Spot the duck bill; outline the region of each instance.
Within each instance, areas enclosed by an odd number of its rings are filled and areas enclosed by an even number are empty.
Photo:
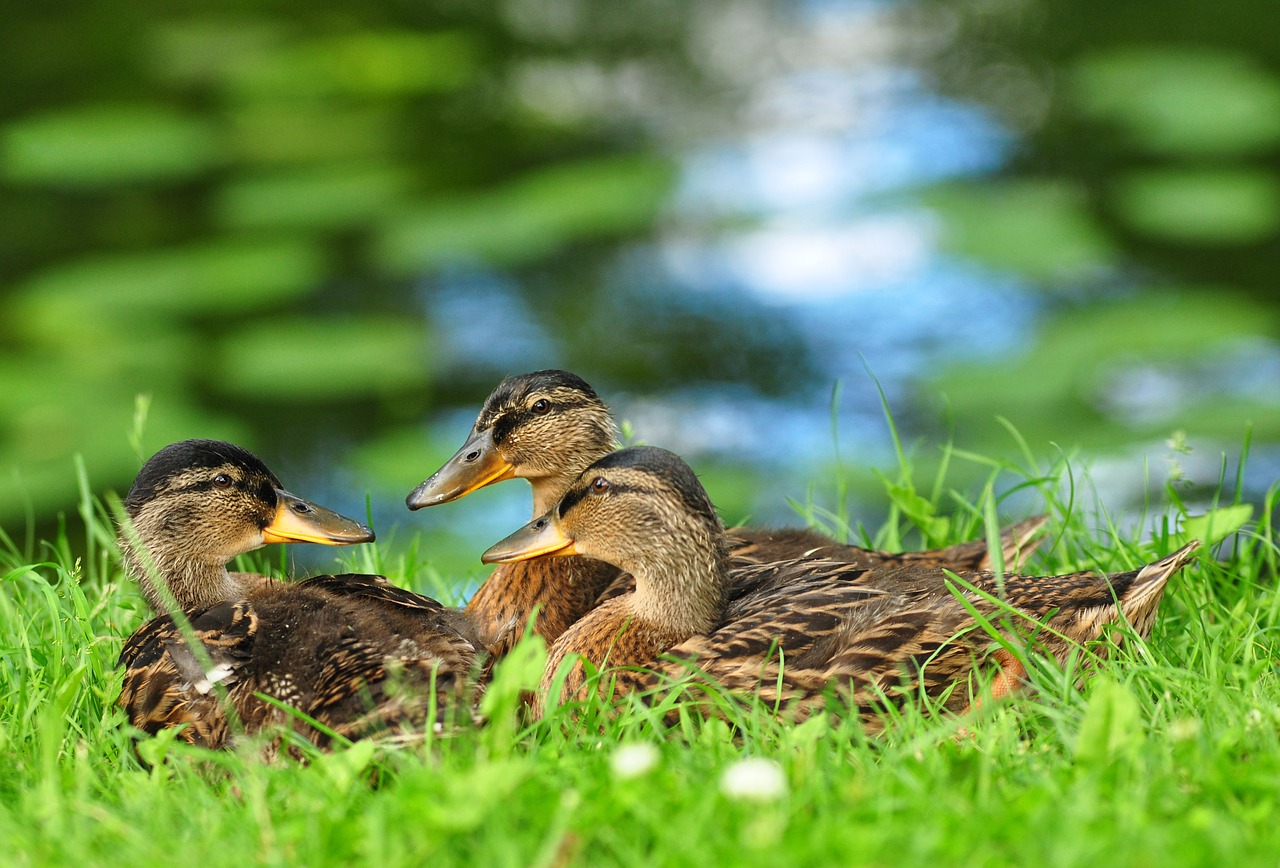
[[[375,534],[370,528],[354,520],[280,489],[276,489],[277,509],[272,521],[262,530],[265,543],[282,543],[305,542],[337,546],[371,542],[375,539]]]
[[[489,548],[482,556],[482,562],[491,564],[517,562],[544,556],[566,556],[580,554],[573,539],[564,533],[556,519],[548,514],[534,521]]]
[[[474,432],[452,458],[407,496],[406,503],[410,511],[455,500],[490,484],[513,478],[515,468],[501,456],[493,442],[492,429],[481,432]]]

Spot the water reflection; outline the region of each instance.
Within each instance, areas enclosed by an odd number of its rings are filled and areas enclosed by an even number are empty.
[[[49,57],[13,40],[38,25],[15,10],[2,96],[5,195],[0,196],[2,307],[0,464],[21,469],[0,479],[4,521],[22,516],[24,496],[46,518],[75,498],[69,453],[83,452],[98,484],[125,484],[137,462],[127,447],[135,393],[154,394],[144,445],[195,435],[246,439],[299,488],[355,512],[371,488],[380,529],[396,522],[446,539],[495,537],[524,517],[526,494],[506,488],[412,521],[397,505],[405,492],[459,444],[480,402],[503,374],[553,365],[581,371],[642,438],[687,452],[714,476],[728,517],[788,518],[787,499],[830,484],[835,425],[848,464],[882,463],[891,453],[878,385],[927,464],[949,432],[974,451],[1011,451],[1004,415],[1043,453],[1078,442],[1110,468],[1137,463],[1181,427],[1205,456],[1235,449],[1249,419],[1261,444],[1253,488],[1267,485],[1280,428],[1274,282],[1280,89],[1251,33],[1231,31],[1233,49],[1180,48],[1160,15],[1126,46],[1044,43],[1070,31],[1100,37],[1110,8],[1093,0],[954,6],[924,0],[587,4],[577,0],[539,0],[411,10],[380,2],[341,11],[341,26],[301,4],[253,21],[210,8],[197,18],[166,12],[139,26],[142,38],[59,61],[81,73],[49,87]],[[81,9],[66,26],[96,34],[99,14]],[[1014,6],[1056,26],[1028,29]],[[1186,465],[1214,477],[1211,460]]]

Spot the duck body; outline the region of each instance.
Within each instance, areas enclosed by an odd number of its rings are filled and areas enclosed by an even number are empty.
[[[848,565],[833,561],[803,560],[756,566],[739,571],[737,581],[754,584],[757,592],[731,603],[724,625],[708,634],[693,636],[671,647],[636,678],[635,689],[649,689],[692,676],[712,680],[732,693],[758,696],[767,704],[800,718],[825,705],[832,689],[859,713],[868,732],[881,728],[885,705],[899,705],[923,695],[960,714],[975,702],[974,674],[988,663],[996,668],[989,689],[994,698],[1016,690],[1025,680],[1025,669],[1009,647],[1031,647],[1064,663],[1070,653],[1102,638],[1108,628],[1126,620],[1137,635],[1148,638],[1168,579],[1192,558],[1199,544],[1193,543],[1167,557],[1135,570],[1108,574],[1091,571],[1041,577],[978,571],[951,571],[909,564],[854,573]],[[982,627],[974,613],[997,631],[999,640]]]
[[[605,403],[583,378],[563,370],[545,370],[507,378],[487,398],[468,437],[456,454],[405,499],[411,510],[453,501],[488,485],[513,478],[526,478],[532,486],[535,518],[554,507],[589,465],[615,451],[618,431]],[[579,556],[500,564],[468,603],[467,611],[482,632],[488,652],[501,658],[523,636],[533,619],[532,631],[551,644],[570,626],[599,604],[636,589],[633,575],[612,565]],[[734,527],[727,532],[728,551],[735,567],[799,558],[823,557],[863,568],[900,565],[933,566],[964,570],[989,569],[994,565],[984,540],[926,552],[891,553],[838,543],[808,529],[765,529]],[[1046,520],[1043,515],[1012,526],[1001,533],[1003,562],[1009,569],[1023,562],[1039,543],[1038,534]],[[730,577],[732,595],[751,595],[754,585]]]
[[[1060,659],[1124,617],[1140,635],[1147,635],[1168,577],[1192,558],[1197,542],[1136,571],[1107,575],[1088,572],[1046,578],[957,570],[958,581],[938,566],[901,563],[869,569],[848,562],[814,557],[735,567],[728,555],[727,540],[694,474],[670,470],[679,459],[663,450],[641,447],[612,454],[588,469],[555,509],[486,551],[485,560],[502,563],[525,557],[582,554],[613,562],[636,577],[636,588],[587,613],[553,644],[538,707],[584,698],[589,667],[566,662],[578,658],[611,675],[597,683],[603,694],[652,690],[680,679],[706,678],[734,694],[758,697],[785,713],[802,716],[825,702],[832,691],[840,692],[872,731],[880,726],[884,702],[901,704],[922,692],[958,712],[973,702],[966,681],[988,659],[999,667],[990,691],[996,696],[1018,687],[1024,674],[1003,643],[1033,642]],[[960,597],[999,632],[1000,642],[981,627]]]
[[[610,564],[584,557],[539,559],[498,566],[467,603],[465,612],[480,634],[482,644],[489,656],[495,660],[504,657],[528,631],[552,643],[584,614],[604,601],[634,589],[634,581]]]
[[[119,702],[133,725],[147,734],[178,726],[181,741],[216,748],[280,725],[323,747],[335,737],[360,738],[376,732],[424,726],[433,721],[433,709],[461,706],[461,696],[471,685],[479,637],[464,615],[431,599],[394,587],[382,576],[355,574],[325,575],[294,583],[225,570],[230,558],[274,540],[344,544],[372,540],[372,533],[362,525],[284,491],[275,477],[252,453],[219,441],[183,441],[157,453],[143,469],[125,501],[129,519],[120,539],[126,568],[139,581],[153,605],[165,612],[145,623],[124,644],[118,663],[126,670]],[[279,749],[279,739],[267,743],[268,755]],[[189,633],[179,626],[177,614],[190,625]]]
[[[171,616],[155,617],[127,640],[119,660],[126,674],[120,700],[133,725],[150,734],[184,724],[182,740],[214,749],[226,746],[233,737],[277,727],[292,728],[323,748],[334,736],[353,740],[405,724],[418,725],[433,717],[432,702],[441,708],[462,703],[479,641],[460,614],[430,599],[393,587],[382,576],[346,574],[319,576],[293,584],[267,582],[245,596],[187,613],[186,618],[207,659],[201,660]],[[262,699],[259,693],[280,701],[303,716]]]

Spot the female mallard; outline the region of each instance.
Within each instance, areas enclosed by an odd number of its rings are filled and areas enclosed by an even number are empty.
[[[400,724],[421,725],[427,716],[433,679],[441,696],[462,689],[479,645],[465,618],[430,599],[397,588],[374,575],[327,575],[292,584],[253,574],[228,572],[229,560],[270,542],[311,542],[338,546],[374,540],[373,532],[357,522],[292,495],[257,457],[239,447],[216,440],[188,440],[166,447],[146,462],[123,503],[129,519],[121,525],[121,545],[126,571],[139,582],[149,602],[161,613],[126,640],[119,661],[126,671],[119,701],[134,726],[150,733],[185,724],[180,740],[220,748],[238,731],[250,733],[278,725],[292,727],[320,746],[331,736],[256,694],[269,696],[344,737],[353,738]],[[189,645],[174,615],[180,612],[197,642]]]
[[[489,484],[516,477],[528,479],[532,487],[534,518],[555,506],[586,467],[616,449],[616,427],[605,404],[582,378],[562,370],[545,370],[505,379],[486,400],[467,441],[450,460],[406,498],[410,510],[453,501]],[[465,608],[478,627],[491,654],[502,657],[523,634],[532,612],[539,612],[533,631],[550,643],[599,601],[633,589],[634,582],[609,564],[582,558],[509,563],[496,569]],[[977,541],[931,551],[896,554],[839,544],[811,530],[729,529],[730,554],[736,566],[818,555],[862,567],[899,564],[976,570],[992,568],[986,542]],[[1013,570],[1038,544],[1038,532],[1047,519],[1041,515],[1012,526],[1001,533],[1004,565]],[[750,587],[735,587],[736,595],[750,594]]]
[[[759,695],[765,702],[803,714],[824,699],[829,685],[848,692],[869,730],[879,728],[884,701],[901,703],[922,692],[958,712],[970,706],[971,696],[964,683],[981,660],[990,659],[1000,667],[990,690],[997,696],[1017,686],[1024,674],[1014,656],[976,624],[969,605],[998,629],[1024,639],[1032,634],[1042,649],[1062,660],[1072,648],[1098,638],[1107,626],[1125,617],[1139,635],[1148,636],[1167,578],[1190,559],[1198,541],[1140,570],[1107,575],[1088,572],[1052,577],[1033,577],[977,571],[955,571],[969,585],[957,600],[941,568],[904,563],[867,570],[848,562],[811,558],[732,568],[725,533],[712,503],[690,468],[674,454],[654,447],[635,447],[607,455],[588,468],[552,510],[486,551],[484,562],[511,563],[541,556],[581,555],[610,563],[635,576],[636,590],[602,603],[567,629],[552,646],[538,701],[538,714],[549,704],[582,697],[588,672],[583,659],[599,670],[611,666],[613,679],[600,679],[600,692],[646,690],[696,669],[734,693]],[[731,590],[742,573],[751,574],[752,595],[735,598]],[[548,696],[560,674],[565,678],[558,696]],[[579,660],[562,673],[561,663],[576,656]]]

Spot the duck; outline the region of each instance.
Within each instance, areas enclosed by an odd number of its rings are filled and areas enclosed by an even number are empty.
[[[1140,637],[1148,637],[1168,578],[1193,558],[1198,541],[1136,570],[1109,574],[1085,572],[1039,577],[903,563],[867,568],[845,561],[813,557],[734,567],[729,540],[714,506],[689,465],[670,451],[643,445],[610,453],[587,468],[556,506],[484,552],[484,563],[514,563],[536,558],[589,557],[609,563],[635,577],[635,589],[603,602],[574,623],[552,645],[533,711],[540,717],[551,707],[584,699],[592,692],[589,672],[606,672],[594,690],[606,701],[626,693],[648,693],[691,675],[718,683],[731,694],[754,697],[796,719],[827,705],[831,689],[842,695],[870,733],[883,728],[886,704],[901,706],[923,693],[948,710],[963,713],[974,703],[973,672],[991,663],[997,668],[988,690],[994,699],[1014,691],[1027,679],[1012,644],[1031,642],[1060,661],[1124,619]],[[736,574],[749,573],[753,594],[735,597]]]
[[[554,508],[588,465],[618,449],[618,428],[606,404],[583,378],[569,371],[548,369],[505,378],[484,402],[469,435],[454,455],[405,498],[410,511],[452,502],[488,485],[515,478],[527,479],[533,492],[533,519]],[[531,560],[499,565],[481,585],[465,607],[493,659],[502,658],[528,630],[551,644],[572,624],[599,603],[634,589],[634,579],[607,563],[582,557]],[[978,570],[994,566],[985,540],[922,552],[892,553],[842,544],[807,528],[729,528],[730,555],[735,567],[817,555],[862,567],[893,565],[934,566]],[[1047,516],[1028,518],[1001,531],[1002,564],[1016,569],[1038,545]],[[737,595],[750,595],[750,587],[735,588]],[[732,580],[749,575],[734,571]]]
[[[291,729],[318,747],[390,731],[407,733],[430,722],[433,689],[440,707],[465,693],[481,641],[465,616],[429,598],[395,587],[384,576],[356,574],[319,575],[296,583],[227,569],[232,558],[271,543],[302,542],[342,546],[374,541],[375,533],[363,524],[288,492],[273,472],[249,450],[221,440],[190,439],[162,448],[143,465],[123,502],[119,542],[125,572],[136,581],[156,614],[124,642],[118,664],[125,672],[118,702],[132,725],[148,735],[178,727],[177,740],[218,750],[266,730]],[[277,756],[282,738],[267,739],[264,755]]]

